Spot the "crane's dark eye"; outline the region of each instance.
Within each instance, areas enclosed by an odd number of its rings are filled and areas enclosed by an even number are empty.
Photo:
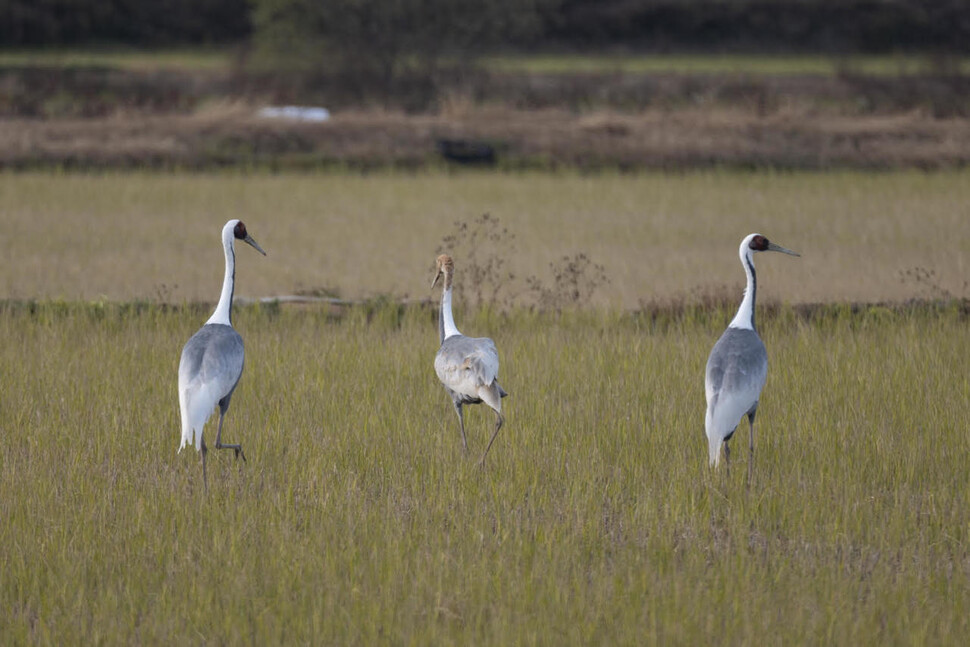
[[[237,239],[243,240],[246,238],[247,234],[246,228],[243,222],[239,220],[234,228],[234,237]]]
[[[768,246],[768,239],[760,235],[758,235],[753,238],[749,244],[750,248],[757,251],[765,251]]]

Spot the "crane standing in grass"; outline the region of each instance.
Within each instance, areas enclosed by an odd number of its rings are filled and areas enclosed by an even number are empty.
[[[183,348],[179,366],[178,390],[182,427],[180,451],[184,446],[194,444],[202,454],[204,483],[207,490],[206,456],[208,451],[203,435],[203,427],[218,403],[220,415],[215,447],[219,449],[229,448],[246,461],[241,445],[222,444],[221,439],[222,424],[234,390],[241,376],[244,363],[244,349],[242,339],[231,325],[231,310],[234,287],[235,262],[234,239],[243,240],[264,255],[265,253],[248,233],[244,224],[238,220],[229,220],[222,230],[222,239],[225,255],[225,276],[220,298],[214,313],[201,329],[192,336]]]
[[[761,234],[750,234],[740,243],[739,254],[748,279],[743,299],[736,315],[711,351],[706,368],[705,386],[707,405],[705,424],[709,445],[709,462],[715,468],[719,463],[721,444],[724,446],[725,459],[729,466],[730,451],[728,443],[743,416],[747,415],[750,429],[748,475],[750,479],[754,451],[753,424],[761,392],[766,380],[768,363],[766,349],[755,328],[756,275],[753,260],[754,252],[775,251],[795,256],[799,254],[771,242]]]
[[[443,277],[443,287],[439,319],[439,333],[441,344],[434,361],[435,371],[450,397],[458,416],[464,450],[468,450],[463,419],[462,404],[476,404],[484,402],[496,412],[496,421],[493,433],[480,462],[483,467],[489,450],[504,422],[504,418],[501,412],[501,399],[508,395],[498,383],[499,360],[497,348],[490,338],[470,338],[461,334],[454,323],[451,304],[454,273],[454,263],[449,255],[440,255],[436,260],[436,269],[432,289]]]

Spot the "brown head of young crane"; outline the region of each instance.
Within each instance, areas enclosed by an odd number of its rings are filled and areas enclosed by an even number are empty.
[[[454,276],[454,261],[449,255],[439,255],[436,260],[436,268],[432,288],[441,280],[443,285],[438,324],[441,345],[435,357],[434,365],[437,375],[451,398],[458,417],[464,450],[468,449],[464,426],[462,405],[484,402],[496,412],[496,421],[494,431],[481,459],[482,467],[490,448],[504,422],[504,418],[501,412],[501,399],[508,395],[498,383],[499,360],[497,348],[490,338],[472,338],[462,335],[455,325],[452,310],[452,288]]]

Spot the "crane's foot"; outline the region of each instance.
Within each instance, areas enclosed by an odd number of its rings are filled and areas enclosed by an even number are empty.
[[[245,455],[243,452],[241,445],[237,444],[233,445],[220,443],[216,445],[217,449],[234,449],[235,458],[238,459],[241,455],[245,463],[246,460]]]

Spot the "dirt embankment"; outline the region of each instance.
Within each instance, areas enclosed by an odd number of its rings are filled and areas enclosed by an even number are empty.
[[[123,72],[115,70],[7,70],[0,71],[4,99],[0,104],[0,168],[65,167],[96,168],[150,167],[197,168],[243,165],[298,169],[334,165],[356,168],[413,167],[446,163],[475,163],[508,168],[684,168],[712,166],[799,169],[848,168],[944,168],[970,163],[970,78],[961,75],[876,78],[852,76],[732,77],[675,75],[480,75],[460,80],[429,108],[413,112],[400,108],[362,108],[323,81],[202,73]],[[307,102],[332,108],[332,119],[319,124],[258,116],[260,105]]]

